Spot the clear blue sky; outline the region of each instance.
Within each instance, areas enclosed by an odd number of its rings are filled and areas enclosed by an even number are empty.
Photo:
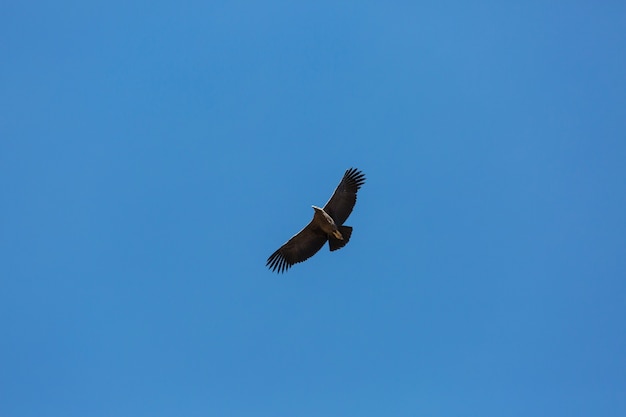
[[[5,2],[0,7],[0,415],[8,417],[75,416],[477,416],[624,417],[626,410],[626,8],[624,1],[522,2],[330,2],[231,1],[135,2],[107,1]],[[312,205],[324,205],[347,167],[360,167],[368,177],[348,224],[355,228],[349,246],[331,254],[327,249],[282,276],[265,269],[266,258],[313,217]]]

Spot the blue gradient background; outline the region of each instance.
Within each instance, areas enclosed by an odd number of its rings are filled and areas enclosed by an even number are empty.
[[[626,5],[622,2],[250,2],[246,1],[114,2],[61,1],[5,2],[0,8],[0,416],[37,416],[583,416],[624,417],[626,408]],[[336,253],[324,251],[281,276],[268,272],[265,258],[312,218],[311,204],[324,205],[348,166],[361,168],[368,177],[348,224],[355,228],[350,245]]]

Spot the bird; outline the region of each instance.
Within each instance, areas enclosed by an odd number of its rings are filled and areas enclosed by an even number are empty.
[[[308,225],[292,237],[268,258],[266,265],[272,272],[284,273],[295,264],[307,260],[319,251],[328,240],[330,251],[335,251],[345,246],[350,239],[353,228],[343,224],[351,213],[356,203],[357,192],[365,182],[365,176],[361,171],[355,168],[349,168],[345,172],[343,177],[333,194],[323,208],[312,206],[314,213],[313,218]]]

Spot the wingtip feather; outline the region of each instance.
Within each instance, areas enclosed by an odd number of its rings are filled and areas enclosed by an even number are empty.
[[[357,192],[365,182],[366,178],[362,171],[356,168],[352,167],[345,171],[344,178],[351,185],[352,185],[356,188]]]

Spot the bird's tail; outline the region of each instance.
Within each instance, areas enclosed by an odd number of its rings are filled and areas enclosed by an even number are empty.
[[[329,247],[330,251],[338,250],[347,244],[350,238],[352,231],[352,227],[348,226],[338,226],[338,229],[344,239],[338,239],[333,236],[329,236]]]

